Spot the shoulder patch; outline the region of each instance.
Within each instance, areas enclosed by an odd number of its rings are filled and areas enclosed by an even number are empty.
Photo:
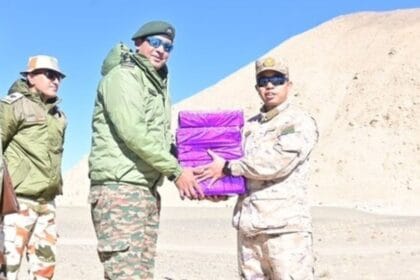
[[[8,95],[3,98],[2,99],[1,101],[6,103],[11,104],[22,98],[24,95],[18,92],[13,92],[15,93],[12,93]]]

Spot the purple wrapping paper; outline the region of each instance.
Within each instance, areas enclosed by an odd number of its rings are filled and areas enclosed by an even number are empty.
[[[210,180],[207,180],[199,183],[203,191],[207,195],[233,195],[242,194],[246,192],[245,185],[245,181],[244,177],[238,176],[226,176],[216,181],[213,185],[209,186]]]
[[[241,145],[241,138],[242,140],[241,129],[238,127],[198,127],[196,128],[178,128],[176,136],[178,145],[200,145],[210,147],[216,147],[224,145]]]
[[[204,165],[212,162],[212,158],[208,154],[207,150],[211,150],[228,160],[237,159],[243,156],[242,139],[242,133],[241,129],[244,123],[243,111],[227,111],[209,112],[187,111],[181,111],[179,114],[179,127],[176,133],[176,138],[178,150],[178,158],[182,166],[187,167],[194,167]],[[242,194],[246,192],[246,183],[244,177],[226,176],[218,180],[211,186],[209,186],[210,179],[199,183],[205,195],[229,195]]]
[[[240,176],[226,176],[214,182],[214,184],[210,186],[210,180],[206,180],[199,183],[199,184],[203,191],[205,195],[209,196],[212,195],[236,195],[246,193],[246,181],[244,177]],[[181,161],[181,165],[184,167],[193,167],[205,165],[211,163],[212,160],[207,160],[203,161]]]
[[[216,146],[212,147],[188,145],[182,145],[178,147],[178,159],[181,161],[204,161],[211,162],[212,160],[211,156],[208,154],[208,150],[210,149],[217,154],[224,158],[228,160],[240,158],[243,154],[243,150],[241,146],[236,145],[226,146]]]
[[[179,128],[200,127],[219,127],[234,126],[243,127],[244,123],[244,116],[242,111],[236,110],[231,111],[219,111],[215,112],[203,111],[179,111]]]

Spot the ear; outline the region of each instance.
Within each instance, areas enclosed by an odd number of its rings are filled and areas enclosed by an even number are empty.
[[[34,76],[34,74],[30,73],[29,72],[26,76],[26,81],[27,79],[28,84],[30,87],[33,86],[34,82],[33,84]]]
[[[143,41],[144,43],[144,38],[138,38],[136,39],[135,39],[134,43],[136,47],[140,46],[142,43]]]

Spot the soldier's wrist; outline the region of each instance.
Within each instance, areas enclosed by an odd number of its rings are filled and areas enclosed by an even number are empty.
[[[167,175],[168,180],[176,182],[179,177],[182,173],[182,169],[181,166],[178,166],[176,170],[171,174],[168,177]]]
[[[226,160],[222,169],[222,173],[226,176],[228,176],[232,175],[232,171],[230,165],[230,161]]]
[[[244,172],[244,171],[241,165],[241,161],[239,160],[231,160],[229,164],[230,171],[232,176],[243,176]]]

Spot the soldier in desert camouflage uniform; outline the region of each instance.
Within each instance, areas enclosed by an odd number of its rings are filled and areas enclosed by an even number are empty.
[[[18,213],[6,215],[4,219],[5,254],[7,273],[7,279],[17,279],[22,257],[25,251],[29,266],[29,279],[52,279],[55,270],[57,233],[55,218],[56,214],[55,197],[62,193],[61,161],[67,120],[64,114],[57,106],[59,99],[57,95],[61,81],[65,76],[61,71],[55,58],[50,56],[40,55],[29,58],[27,69],[21,73],[24,77],[16,81],[11,87],[7,96],[0,101],[0,119],[3,154],[8,167],[19,203],[20,209]]]
[[[236,176],[246,176],[248,193],[239,197],[234,210],[233,225],[238,231],[238,257],[241,279],[259,279],[282,280],[313,279],[313,265],[311,216],[307,196],[307,183],[308,157],[319,137],[314,119],[287,101],[287,96],[291,86],[288,68],[283,62],[272,57],[267,57],[256,61],[256,88],[264,104],[260,113],[249,120],[244,132],[245,140],[245,157],[238,160],[227,161],[210,151],[213,158],[213,163],[201,169],[202,173],[197,177],[201,180],[211,178],[216,179],[229,174]]]

